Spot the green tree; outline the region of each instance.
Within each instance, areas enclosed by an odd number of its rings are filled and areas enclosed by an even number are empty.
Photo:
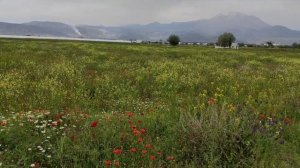
[[[293,43],[292,46],[294,48],[298,47],[297,46],[297,43]]]
[[[180,40],[179,36],[178,36],[174,34],[173,34],[169,36],[168,41],[171,45],[175,46],[179,44]]]
[[[297,43],[293,43],[292,46],[294,48],[300,48],[300,42],[299,44]]]
[[[226,32],[224,33],[218,37],[218,43],[217,41],[218,45],[219,45],[223,47],[229,47],[231,46],[233,42],[235,42],[236,39],[235,36],[231,33]]]
[[[269,41],[265,43],[267,44],[267,46],[271,48],[273,48],[274,47],[273,42]]]

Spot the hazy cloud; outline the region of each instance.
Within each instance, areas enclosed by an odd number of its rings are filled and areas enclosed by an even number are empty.
[[[143,24],[156,21],[161,22],[183,21],[209,18],[220,13],[235,12],[240,12],[258,16],[268,23],[273,24],[281,24],[296,29],[300,29],[300,20],[296,17],[300,16],[300,0],[0,0],[0,21],[11,22],[25,22],[35,20],[42,20],[59,21],[73,24],[114,25],[135,24],[133,23]]]

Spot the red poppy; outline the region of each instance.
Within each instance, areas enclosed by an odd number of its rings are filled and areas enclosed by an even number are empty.
[[[56,115],[56,120],[62,119],[61,118],[64,114],[61,113]]]
[[[98,121],[94,121],[90,123],[92,124],[90,126],[94,128],[95,127],[97,127],[98,123]]]
[[[57,120],[56,121],[57,125],[61,123],[61,120],[59,119]]]
[[[146,132],[146,129],[142,128],[141,130],[140,128],[140,132],[143,134],[147,133]]]
[[[107,167],[111,165],[111,160],[107,160],[106,159],[105,164]]]
[[[130,151],[132,153],[136,153],[137,151],[137,149],[135,148],[131,148]]]
[[[157,158],[155,156],[151,155],[150,158],[150,160],[154,160],[153,161]]]
[[[120,162],[118,161],[114,161],[114,165],[117,167],[121,166],[120,165]]]
[[[173,156],[168,156],[167,159],[169,161],[171,161],[175,159]]]
[[[34,168],[38,168],[39,166],[38,162],[34,162]]]
[[[70,136],[70,139],[73,141],[75,141],[77,137],[76,136],[75,134],[74,134]]]
[[[0,125],[4,127],[8,124],[7,123],[6,121],[2,121],[1,123],[0,121]]]
[[[131,126],[132,122],[131,119],[130,121],[129,119],[128,122]]]
[[[262,121],[266,120],[267,119],[266,115],[262,114],[259,115],[259,120]]]
[[[139,137],[138,140],[139,143],[143,142],[143,138]]]
[[[145,153],[146,155],[148,151],[146,150],[142,150],[141,152],[144,156]]]
[[[287,117],[284,118],[284,123],[287,125],[291,125],[293,121],[291,121],[293,120]]]
[[[53,122],[51,124],[52,127],[56,127],[58,123],[57,122],[57,121]]]
[[[150,144],[146,144],[145,147],[146,148],[150,149],[154,147]]]
[[[127,116],[131,118],[134,117],[134,113],[132,112],[127,112]]]
[[[143,122],[140,120],[138,120],[138,123],[141,124]]]
[[[214,105],[216,101],[215,98],[211,97],[208,102],[209,105],[212,106]]]
[[[137,136],[141,134],[141,132],[136,129],[134,129],[133,132],[134,135]]]
[[[121,149],[114,149],[113,152],[114,154],[119,155],[123,152],[122,151]]]
[[[158,156],[161,156],[162,154],[159,150],[157,153]]]
[[[136,129],[137,128],[136,125],[132,124],[131,127],[131,129]]]

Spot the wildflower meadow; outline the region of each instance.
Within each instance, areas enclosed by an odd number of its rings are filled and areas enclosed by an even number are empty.
[[[180,46],[125,44],[47,40],[22,40],[0,39],[0,168],[50,168],[58,167],[67,168],[118,167],[139,168],[226,167],[300,167],[300,49],[260,48],[244,48],[236,50],[194,46]]]

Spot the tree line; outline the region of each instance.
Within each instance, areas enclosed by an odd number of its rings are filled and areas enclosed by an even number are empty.
[[[231,47],[232,43],[234,43],[236,40],[235,36],[232,33],[226,32],[224,33],[218,37],[217,45],[224,47]],[[173,34],[169,36],[168,40],[167,40],[170,44],[171,45],[175,46],[179,44],[180,40],[179,36],[178,36],[174,34]]]
[[[224,47],[231,47],[232,45],[236,40],[235,36],[232,33],[226,32],[219,36],[216,44],[219,46]],[[170,44],[171,45],[175,46],[179,44],[180,43],[180,39],[178,35],[172,34],[172,36],[171,34],[167,40]],[[300,48],[300,43],[294,43],[291,45],[282,45],[278,47],[282,48]],[[271,48],[275,46],[274,45],[273,42],[267,40],[266,45]],[[257,45],[250,44],[247,44],[249,47],[253,47]],[[242,46],[246,45],[243,43],[239,44]]]
[[[293,43],[292,46],[294,48],[300,48],[300,43]]]

